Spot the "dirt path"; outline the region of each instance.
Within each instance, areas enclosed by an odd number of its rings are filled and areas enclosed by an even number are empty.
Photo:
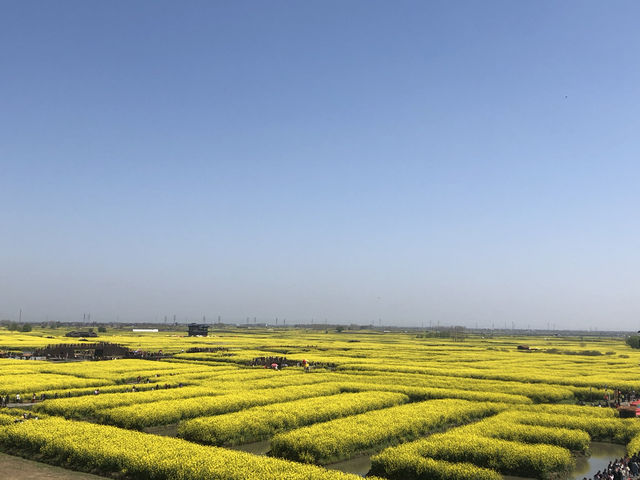
[[[2,472],[1,478],[4,480],[103,480],[106,478],[85,473],[72,471],[42,463],[24,459],[23,458],[0,453],[0,472]]]

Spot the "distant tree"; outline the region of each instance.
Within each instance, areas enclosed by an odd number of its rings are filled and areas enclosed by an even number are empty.
[[[626,342],[631,348],[635,348],[636,349],[640,348],[640,335],[631,335],[626,338]]]
[[[21,330],[23,332],[28,332],[32,331],[32,325],[28,323],[26,323],[22,325]]]
[[[105,326],[99,326],[98,328],[98,332],[103,333],[107,332],[107,330]]]
[[[10,322],[8,326],[8,330],[13,331],[18,331],[20,327],[19,326],[17,322],[12,322],[14,321]]]

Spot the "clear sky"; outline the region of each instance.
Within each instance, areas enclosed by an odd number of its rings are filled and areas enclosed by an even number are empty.
[[[89,311],[93,320],[152,321],[176,314],[179,321],[222,318],[224,322],[250,319],[370,324],[506,326],[639,330],[640,317],[640,3],[636,1],[218,1],[0,1],[0,318],[38,320],[80,320]]]

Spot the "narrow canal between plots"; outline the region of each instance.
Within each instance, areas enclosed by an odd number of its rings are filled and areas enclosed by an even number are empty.
[[[609,462],[622,458],[626,455],[626,450],[624,445],[599,442],[592,442],[590,447],[591,453],[590,457],[580,457],[576,458],[576,467],[567,478],[567,480],[581,480],[586,477],[587,479],[592,480],[594,475],[608,466]],[[326,468],[353,474],[359,475],[364,477],[369,471],[371,467],[371,459],[369,455],[361,455],[350,459],[326,465]],[[270,449],[270,441],[266,440],[258,442],[235,446],[229,448],[259,455],[265,455]],[[504,476],[504,480],[535,480],[530,478],[509,476]]]
[[[591,480],[596,473],[606,468],[611,461],[622,458],[626,455],[626,449],[624,445],[596,442],[592,442],[591,447],[591,457],[580,457],[576,459],[576,467],[572,473],[571,479],[576,480],[581,480],[586,477],[587,479]]]
[[[587,457],[578,457],[576,460],[576,466],[569,476],[567,480],[581,480],[586,477],[587,479],[591,480],[595,474],[608,466],[609,462],[619,459],[625,456],[626,452],[625,446],[616,444],[597,442],[592,442],[590,448],[591,452],[591,456]],[[327,465],[326,468],[338,470],[349,473],[365,476],[371,468],[371,461],[369,456],[359,456],[351,459]],[[504,476],[505,480],[534,480],[521,477]]]

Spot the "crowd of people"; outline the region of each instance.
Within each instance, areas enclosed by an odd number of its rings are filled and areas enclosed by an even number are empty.
[[[7,394],[5,395],[0,395],[0,407],[6,407],[11,403],[12,398]],[[30,400],[31,403],[35,403],[38,399],[42,401],[46,398],[44,394],[40,395],[38,398],[34,392]],[[14,396],[14,403],[20,404],[24,401],[19,393]]]
[[[33,393],[30,398],[24,399],[23,398],[20,393],[14,395],[4,394],[0,394],[0,408],[4,408],[12,404],[35,403],[39,401],[43,401],[49,398],[67,398],[72,396],[71,392],[66,392],[66,394],[55,392],[47,396],[47,394],[43,393],[39,395]],[[141,389],[137,386],[138,383],[155,383],[151,386],[151,390],[155,390],[175,388],[179,388],[185,386],[182,382],[172,385],[165,383],[161,386],[157,381],[153,382],[150,378],[141,378],[139,375],[133,384],[130,391],[135,393]],[[95,388],[92,394],[97,395],[101,394],[101,390],[99,388]],[[157,373],[154,377],[160,377]],[[146,390],[149,388],[145,388],[142,390]]]
[[[640,457],[636,454],[630,458],[628,457],[617,459],[610,462],[606,468],[601,471],[599,471],[593,476],[593,480],[627,480],[636,478],[640,472]],[[586,476],[582,480],[588,480]]]
[[[255,357],[250,363],[251,366],[263,366],[266,368],[270,368],[279,369],[284,368],[288,366],[288,362],[286,357],[276,356],[263,357]],[[278,367],[273,367],[275,365]]]
[[[39,417],[36,415],[34,415],[30,412],[26,412],[21,415],[22,416],[17,417],[13,420],[15,424],[16,423],[23,422],[23,421],[31,419],[35,420],[39,420]]]

